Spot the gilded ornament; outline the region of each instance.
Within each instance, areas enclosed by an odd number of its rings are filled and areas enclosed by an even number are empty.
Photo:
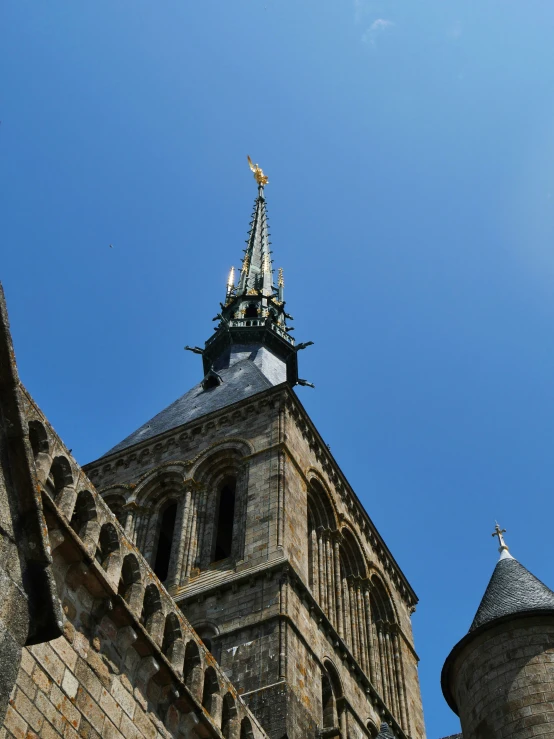
[[[264,174],[262,169],[258,164],[254,164],[248,155],[247,158],[250,168],[254,174],[253,176],[259,185],[264,186],[268,183],[268,177]]]

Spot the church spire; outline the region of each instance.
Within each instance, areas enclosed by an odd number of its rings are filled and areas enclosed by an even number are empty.
[[[207,342],[203,354],[205,378],[209,376],[212,382],[215,371],[233,361],[233,355],[242,355],[247,348],[252,353],[262,348],[270,352],[273,357],[281,363],[284,374],[275,371],[274,378],[281,377],[291,384],[312,385],[298,378],[297,361],[297,352],[313,342],[296,345],[291,333],[294,329],[286,324],[293,318],[285,311],[283,271],[279,269],[277,285],[274,284],[274,273],[271,256],[265,188],[269,180],[261,168],[248,157],[248,162],[258,186],[258,193],[254,205],[246,247],[236,286],[234,268],[231,268],[226,286],[225,303],[220,303],[221,310],[213,320],[218,322],[215,333]]]
[[[244,256],[237,289],[237,293],[255,294],[259,290],[266,296],[271,296],[273,291],[273,272],[268,227],[266,201],[264,195],[264,185],[258,184],[258,196],[255,202],[250,231]]]

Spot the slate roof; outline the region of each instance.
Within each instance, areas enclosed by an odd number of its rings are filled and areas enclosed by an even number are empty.
[[[379,733],[376,739],[396,739],[394,734],[386,722],[383,722]]]
[[[250,359],[245,359],[225,369],[217,369],[223,381],[219,386],[204,390],[201,383],[194,387],[162,411],[107,452],[103,457],[118,452],[140,442],[151,438],[210,413],[221,409],[270,388],[274,385]]]
[[[514,558],[507,554],[498,561],[469,631],[470,633],[482,625],[498,618],[521,612],[548,610],[554,610],[554,593]]]

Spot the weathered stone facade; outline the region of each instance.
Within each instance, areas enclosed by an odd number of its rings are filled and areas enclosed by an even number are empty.
[[[33,459],[28,436],[27,423],[23,412],[18,374],[11,339],[3,291],[0,285],[0,594],[0,726],[4,719],[12,687],[18,672],[23,647],[55,638],[61,633],[61,608],[56,597],[51,558],[49,554],[40,494],[36,484]]]
[[[472,638],[458,653],[450,673],[453,700],[461,718],[464,739],[527,739],[538,736],[554,737],[554,615],[548,616],[531,615],[523,618],[513,618],[495,625]]]
[[[384,719],[401,736],[424,737],[424,729],[410,617],[416,597],[294,394],[286,385],[280,385],[241,403],[95,462],[86,470],[152,565],[164,510],[170,501],[178,503],[166,587],[203,638],[209,639],[211,650],[244,698],[259,717],[270,736],[306,737],[324,729],[340,729],[343,736],[360,737],[375,735]],[[236,503],[233,527],[233,552],[224,560],[210,564],[216,514],[215,497],[221,480],[236,479]],[[326,683],[330,691],[329,707],[322,704]]]
[[[43,499],[58,597],[63,609],[63,634],[55,640],[25,649],[1,737],[147,737],[226,737],[230,739],[262,739],[267,736],[234,687],[137,550],[125,536],[122,527],[27,394],[22,391],[36,462],[37,481],[43,490]]]

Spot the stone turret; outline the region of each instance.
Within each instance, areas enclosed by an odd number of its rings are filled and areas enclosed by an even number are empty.
[[[442,672],[442,691],[449,705],[460,718],[464,739],[525,739],[536,736],[554,737],[554,593],[511,556],[501,537],[501,555],[468,633],[454,648],[446,660]]]

